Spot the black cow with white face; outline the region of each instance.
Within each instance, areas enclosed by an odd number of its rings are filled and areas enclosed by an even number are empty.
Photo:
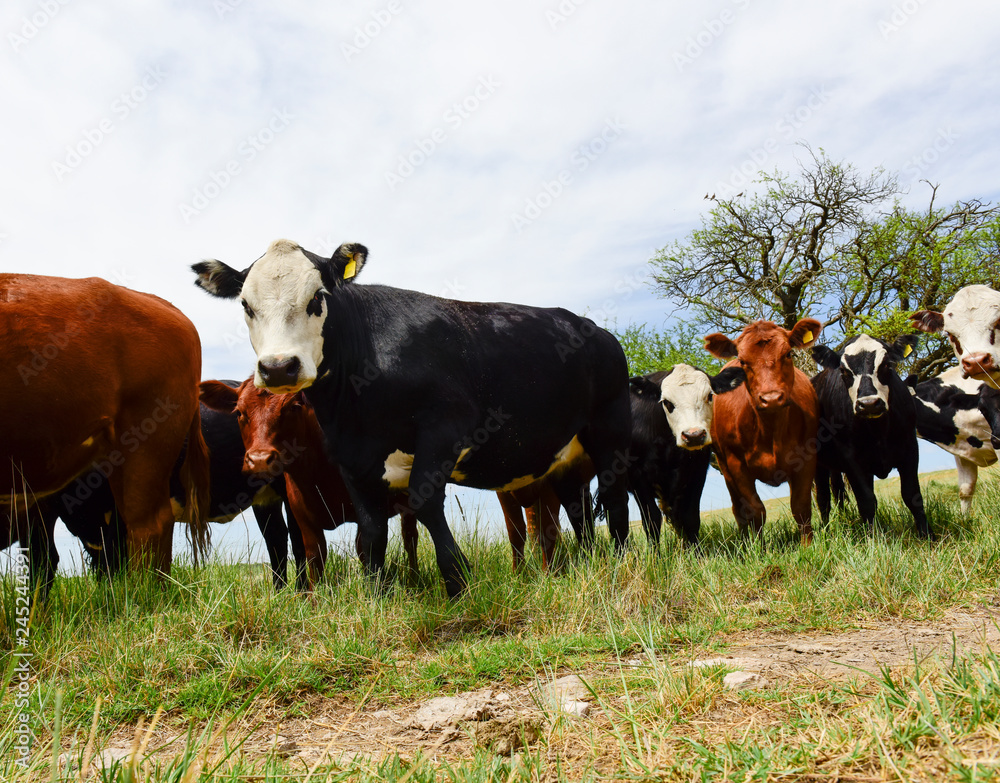
[[[990,467],[997,462],[997,450],[1000,446],[1000,392],[988,383],[969,377],[964,368],[960,366],[949,369],[934,378],[919,382],[913,377],[906,379],[915,396],[917,436],[935,444],[954,455],[956,463],[960,503],[963,514],[970,514],[980,467]]]
[[[824,345],[813,348],[813,357],[824,370],[811,379],[820,402],[821,431],[830,437],[818,437],[817,504],[824,522],[828,520],[830,509],[830,475],[841,473],[846,477],[854,493],[862,520],[869,525],[873,523],[877,505],[874,489],[874,477],[885,478],[893,468],[898,470],[903,502],[913,515],[917,534],[926,538],[933,537],[925,513],[918,478],[918,452],[915,403],[908,389],[896,372],[896,367],[918,341],[915,335],[900,336],[892,345],[867,335],[860,335],[850,339],[839,354]]]
[[[714,395],[731,391],[744,382],[745,374],[740,367],[725,368],[716,377],[683,363],[669,369],[631,378],[632,430],[631,453],[634,459],[628,470],[629,488],[636,500],[648,540],[658,549],[663,516],[661,508],[686,545],[697,545],[700,528],[700,502],[711,458],[711,431]]]
[[[362,244],[344,244],[327,260],[287,240],[278,240],[248,268],[240,272],[216,260],[194,264],[198,285],[215,296],[240,299],[257,359],[255,383],[276,392],[304,391],[323,429],[331,459],[339,464],[358,514],[359,540],[368,568],[378,582],[383,577],[387,537],[387,493],[406,488],[417,517],[430,533],[448,594],[454,596],[465,587],[468,564],[453,537],[444,515],[445,484],[449,482],[493,491],[518,489],[546,476],[556,480],[585,454],[593,461],[598,480],[598,503],[607,511],[610,531],[620,549],[628,534],[626,472],[629,463],[630,413],[626,359],[616,339],[591,321],[561,309],[544,309],[513,304],[460,302],[384,286],[354,284],[369,254]]]

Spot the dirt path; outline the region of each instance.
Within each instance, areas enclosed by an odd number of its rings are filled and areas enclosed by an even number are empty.
[[[604,719],[589,690],[560,672],[558,682],[501,683],[493,688],[457,695],[447,704],[429,704],[428,700],[362,707],[347,698],[310,697],[306,703],[296,705],[298,717],[290,718],[285,708],[265,709],[255,715],[255,727],[234,728],[244,741],[241,752],[255,758],[277,753],[304,770],[325,759],[370,759],[373,764],[390,755],[458,758],[470,756],[477,744],[505,755],[540,736],[560,709],[575,711],[582,722]],[[731,638],[724,654],[675,664],[677,672],[687,665],[717,665],[762,676],[770,687],[807,687],[865,677],[865,672],[877,675],[882,667],[906,667],[916,660],[925,663],[950,661],[954,650],[958,655],[974,654],[985,644],[1000,649],[1000,599],[994,599],[993,605],[948,612],[942,620],[922,622],[908,621],[874,623],[850,632],[785,634],[756,632]],[[186,729],[161,725],[146,746],[158,758],[180,753]],[[600,683],[621,666],[641,668],[650,662],[634,658],[578,673],[587,682]],[[107,760],[127,757],[134,737],[122,731],[102,754]]]

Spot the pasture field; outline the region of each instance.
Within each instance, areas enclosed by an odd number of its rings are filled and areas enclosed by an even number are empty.
[[[610,556],[606,541],[588,558],[568,546],[559,575],[542,574],[533,564],[513,575],[507,543],[462,540],[475,570],[468,594],[448,602],[426,536],[422,540],[419,584],[399,584],[377,596],[354,560],[335,558],[314,601],[288,592],[275,595],[263,566],[176,567],[166,583],[134,575],[109,582],[87,577],[60,577],[47,606],[33,614],[30,633],[32,680],[30,723],[36,738],[28,767],[19,766],[14,744],[20,714],[14,709],[15,613],[12,582],[2,584],[0,742],[0,781],[314,781],[659,780],[806,781],[990,780],[1000,766],[1000,485],[984,470],[972,518],[961,518],[953,476],[925,476],[925,499],[938,542],[920,542],[899,499],[884,495],[876,532],[868,535],[845,514],[818,528],[813,546],[802,549],[790,514],[773,508],[762,546],[742,543],[729,514],[717,513],[704,522],[702,553],[684,552],[668,529],[660,557],[649,552],[638,528],[624,558]],[[465,696],[465,720],[440,727],[420,709],[438,696]],[[576,673],[571,713],[561,710],[551,684]],[[732,690],[723,679],[740,668],[763,676],[752,690]]]

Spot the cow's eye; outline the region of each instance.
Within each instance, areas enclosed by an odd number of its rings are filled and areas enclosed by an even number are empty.
[[[714,398],[714,394],[713,392],[709,392],[707,396],[707,402],[711,403],[712,402]]]
[[[841,372],[842,377],[846,383],[850,384],[853,378],[853,373],[849,370],[845,368],[841,368],[840,372]]]
[[[241,301],[246,317],[252,319],[254,316],[254,312],[245,299],[242,299]]]
[[[319,316],[322,314],[323,292],[321,288],[313,296],[306,308],[307,314],[315,316]]]
[[[663,400],[662,403],[667,413],[672,413],[675,409],[675,404],[668,400]]]

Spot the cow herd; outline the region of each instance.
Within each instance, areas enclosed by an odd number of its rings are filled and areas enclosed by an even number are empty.
[[[804,545],[812,541],[812,486],[823,521],[851,487],[861,519],[870,526],[876,513],[874,479],[898,469],[902,497],[920,537],[933,538],[917,479],[917,436],[939,444],[957,457],[962,510],[969,511],[978,467],[995,463],[1000,445],[1000,293],[980,285],[961,289],[940,313],[924,310],[910,316],[917,330],[947,332],[960,365],[924,383],[901,379],[896,368],[917,342],[914,334],[888,342],[865,335],[853,336],[839,352],[817,344],[823,324],[807,317],[787,329],[767,321],[753,322],[732,338],[717,332],[705,338],[706,351],[729,362],[715,377],[688,365],[629,379],[624,351],[611,333],[564,309],[454,301],[384,286],[355,284],[369,253],[363,245],[347,243],[325,258],[281,239],[242,272],[215,260],[193,265],[197,285],[213,296],[240,300],[257,360],[249,380],[199,382],[202,349],[195,328],[176,308],[158,298],[95,279],[75,280],[16,274],[0,275],[0,354],[9,378],[0,388],[0,536],[0,544],[28,543],[33,578],[47,590],[57,562],[51,531],[59,516],[83,542],[97,569],[113,572],[129,562],[169,572],[174,519],[187,522],[197,559],[207,551],[207,521],[225,521],[252,507],[266,543],[276,589],[285,585],[290,537],[298,589],[309,590],[322,575],[327,555],[325,532],[347,522],[357,523],[357,555],[374,582],[384,584],[389,519],[399,514],[409,569],[416,570],[417,520],[429,533],[448,595],[463,591],[470,568],[444,517],[445,487],[450,483],[497,492],[517,567],[528,538],[537,538],[545,566],[551,564],[562,511],[584,547],[594,542],[594,514],[604,515],[617,551],[625,547],[629,533],[627,494],[635,496],[648,540],[658,546],[664,514],[687,546],[698,544],[700,499],[713,452],[729,491],[738,528],[759,535],[766,517],[755,483],[789,484],[791,509]],[[794,362],[793,353],[810,350],[820,370],[811,380]]]

